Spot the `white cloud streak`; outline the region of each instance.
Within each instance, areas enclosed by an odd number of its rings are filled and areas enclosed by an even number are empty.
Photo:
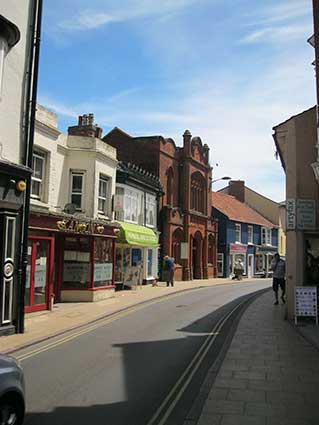
[[[84,9],[77,15],[63,21],[59,25],[60,29],[66,32],[74,32],[95,29],[113,23],[120,23],[143,18],[156,17],[162,17],[173,14],[190,6],[195,3],[196,0],[163,0],[159,1],[147,0],[122,0],[121,2],[113,1],[108,2],[108,5],[103,7],[101,11],[93,7]]]

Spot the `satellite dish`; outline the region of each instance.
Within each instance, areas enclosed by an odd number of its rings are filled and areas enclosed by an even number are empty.
[[[65,206],[63,211],[69,214],[74,214],[76,211],[76,205],[72,203],[67,203]]]

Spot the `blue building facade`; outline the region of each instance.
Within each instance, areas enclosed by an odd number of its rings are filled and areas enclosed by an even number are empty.
[[[258,213],[229,195],[214,193],[212,199],[212,219],[218,221],[218,277],[228,277],[233,275],[235,263],[240,260],[244,263],[244,276],[249,277],[261,277],[270,275],[270,266],[273,256],[278,251],[278,228]]]

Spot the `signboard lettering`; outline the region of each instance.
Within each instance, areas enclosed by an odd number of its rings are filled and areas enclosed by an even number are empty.
[[[296,203],[295,199],[287,199],[286,202],[286,229],[289,230],[294,230],[296,226]]]
[[[88,222],[73,219],[66,219],[57,221],[57,229],[63,232],[77,233],[86,234],[103,234],[104,232],[104,226],[93,222]]]
[[[297,226],[299,230],[306,230],[315,228],[315,201],[310,199],[298,199],[297,202]]]

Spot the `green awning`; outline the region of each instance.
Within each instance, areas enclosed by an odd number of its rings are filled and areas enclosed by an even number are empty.
[[[146,227],[122,222],[118,222],[120,225],[120,232],[117,238],[117,243],[127,244],[137,246],[143,246],[147,247],[152,245],[153,247],[158,246],[158,237],[155,232],[151,229]]]

